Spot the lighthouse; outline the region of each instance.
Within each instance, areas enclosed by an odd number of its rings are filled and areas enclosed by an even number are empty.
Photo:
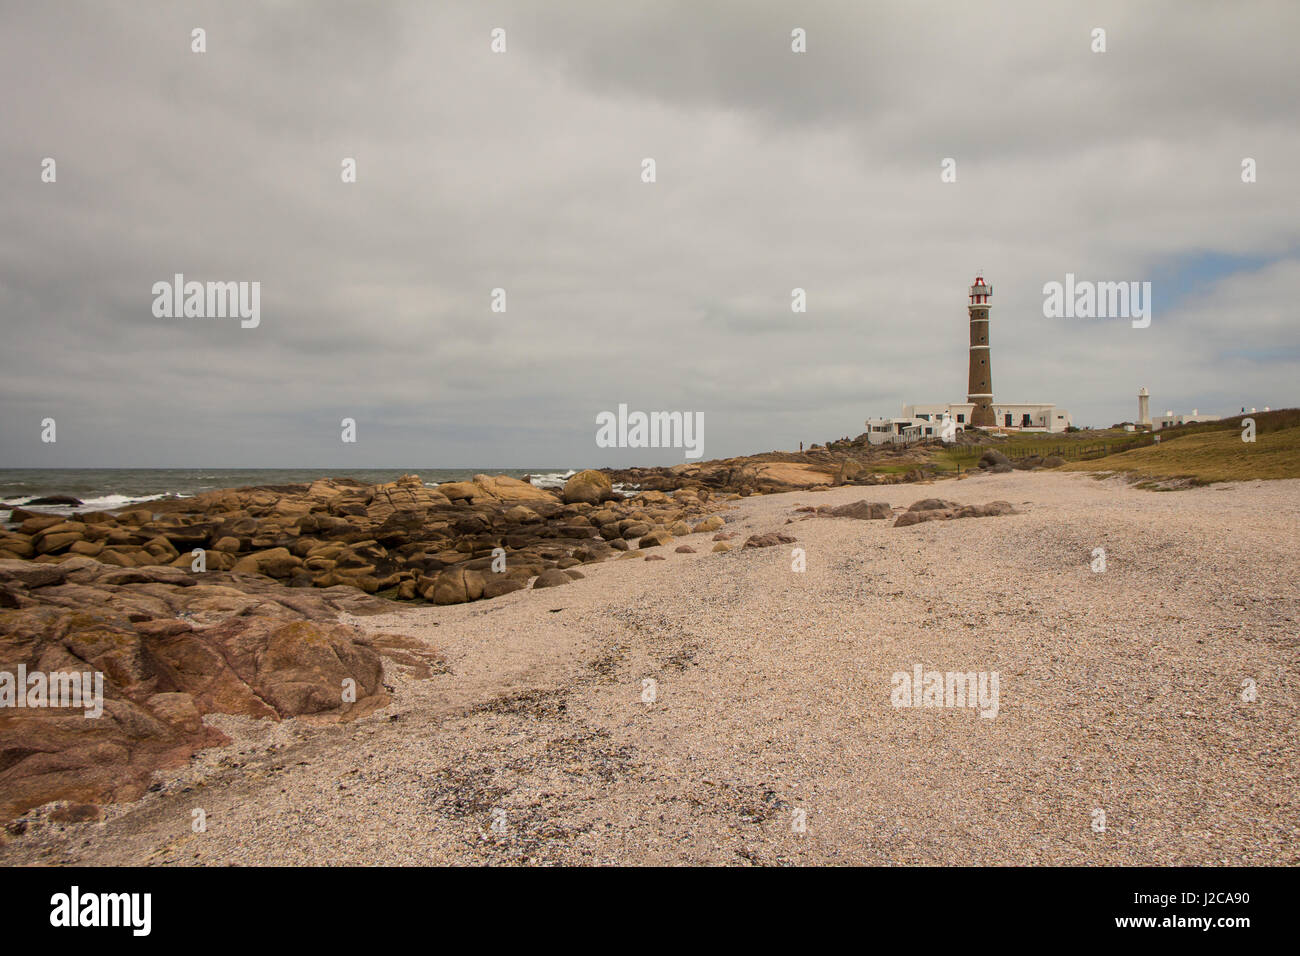
[[[995,425],[991,379],[991,367],[989,337],[989,313],[992,288],[980,274],[970,288],[968,308],[970,331],[970,354],[967,402],[973,405],[970,422],[973,426],[990,427]]]
[[[1152,423],[1149,411],[1149,390],[1145,387],[1141,387],[1138,396],[1138,418],[1137,425],[1142,426],[1150,427]]]

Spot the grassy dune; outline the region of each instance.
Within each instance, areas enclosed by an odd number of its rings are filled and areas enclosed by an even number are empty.
[[[1225,481],[1300,478],[1300,408],[1252,415],[1257,425],[1256,439],[1253,443],[1242,441],[1242,415],[1221,421],[1163,430],[1160,444],[1137,448],[1099,458],[1068,463],[1062,470],[1125,473],[1139,478],[1155,480],[1188,480],[1197,484]]]

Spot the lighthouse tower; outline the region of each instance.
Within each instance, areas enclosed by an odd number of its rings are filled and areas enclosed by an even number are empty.
[[[991,427],[995,425],[991,379],[991,368],[989,338],[989,315],[992,287],[984,281],[983,276],[977,276],[969,292],[970,357],[967,402],[972,404],[971,422],[973,426]]]
[[[1146,387],[1142,387],[1138,394],[1139,407],[1137,425],[1150,427],[1152,424],[1149,411],[1149,393]]]

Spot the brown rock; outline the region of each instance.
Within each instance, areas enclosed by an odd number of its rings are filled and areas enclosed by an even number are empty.
[[[491,476],[479,474],[474,476],[473,482],[489,497],[504,501],[517,501],[524,500],[553,502],[556,498],[549,490],[536,487],[529,482],[501,475]]]
[[[62,564],[36,564],[19,560],[0,561],[0,581],[13,581],[29,589],[61,584],[67,578],[67,572]]]
[[[638,548],[642,549],[666,544],[673,540],[673,536],[666,530],[662,529],[655,529],[649,531],[641,536],[638,541]]]
[[[488,599],[495,598],[514,591],[526,588],[528,584],[527,577],[507,574],[488,574],[486,578],[483,590],[483,598]]]
[[[960,507],[957,503],[937,498],[926,498],[918,501],[909,506],[908,512],[929,511],[936,511],[951,510]]]
[[[564,571],[557,569],[549,569],[541,573],[534,581],[532,586],[534,589],[551,587],[563,585],[571,583],[572,579]]]
[[[880,502],[869,502],[865,500],[854,502],[830,508],[828,512],[831,516],[867,520],[888,518],[892,513],[892,508],[888,503]]]
[[[562,499],[565,503],[582,502],[597,505],[605,501],[618,498],[607,475],[598,471],[588,469],[579,472],[567,480],[563,490]]]

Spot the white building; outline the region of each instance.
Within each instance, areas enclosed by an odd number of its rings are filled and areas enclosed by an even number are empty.
[[[1166,410],[1165,415],[1155,417],[1152,424],[1153,430],[1159,430],[1168,427],[1199,422],[1216,421],[1220,420],[1222,416],[1214,415],[1201,416],[1196,408],[1190,415],[1175,415],[1172,410]]]
[[[868,442],[873,445],[892,444],[906,444],[919,440],[923,437],[923,427],[931,424],[919,419],[909,418],[870,418],[866,420]]]
[[[1032,431],[1063,432],[1073,423],[1069,412],[1050,403],[1004,403],[994,402],[995,427]],[[969,423],[974,403],[948,403],[944,404],[925,404],[903,405],[902,417],[920,419],[926,421],[938,421],[946,414],[953,418],[959,431],[965,430]]]

